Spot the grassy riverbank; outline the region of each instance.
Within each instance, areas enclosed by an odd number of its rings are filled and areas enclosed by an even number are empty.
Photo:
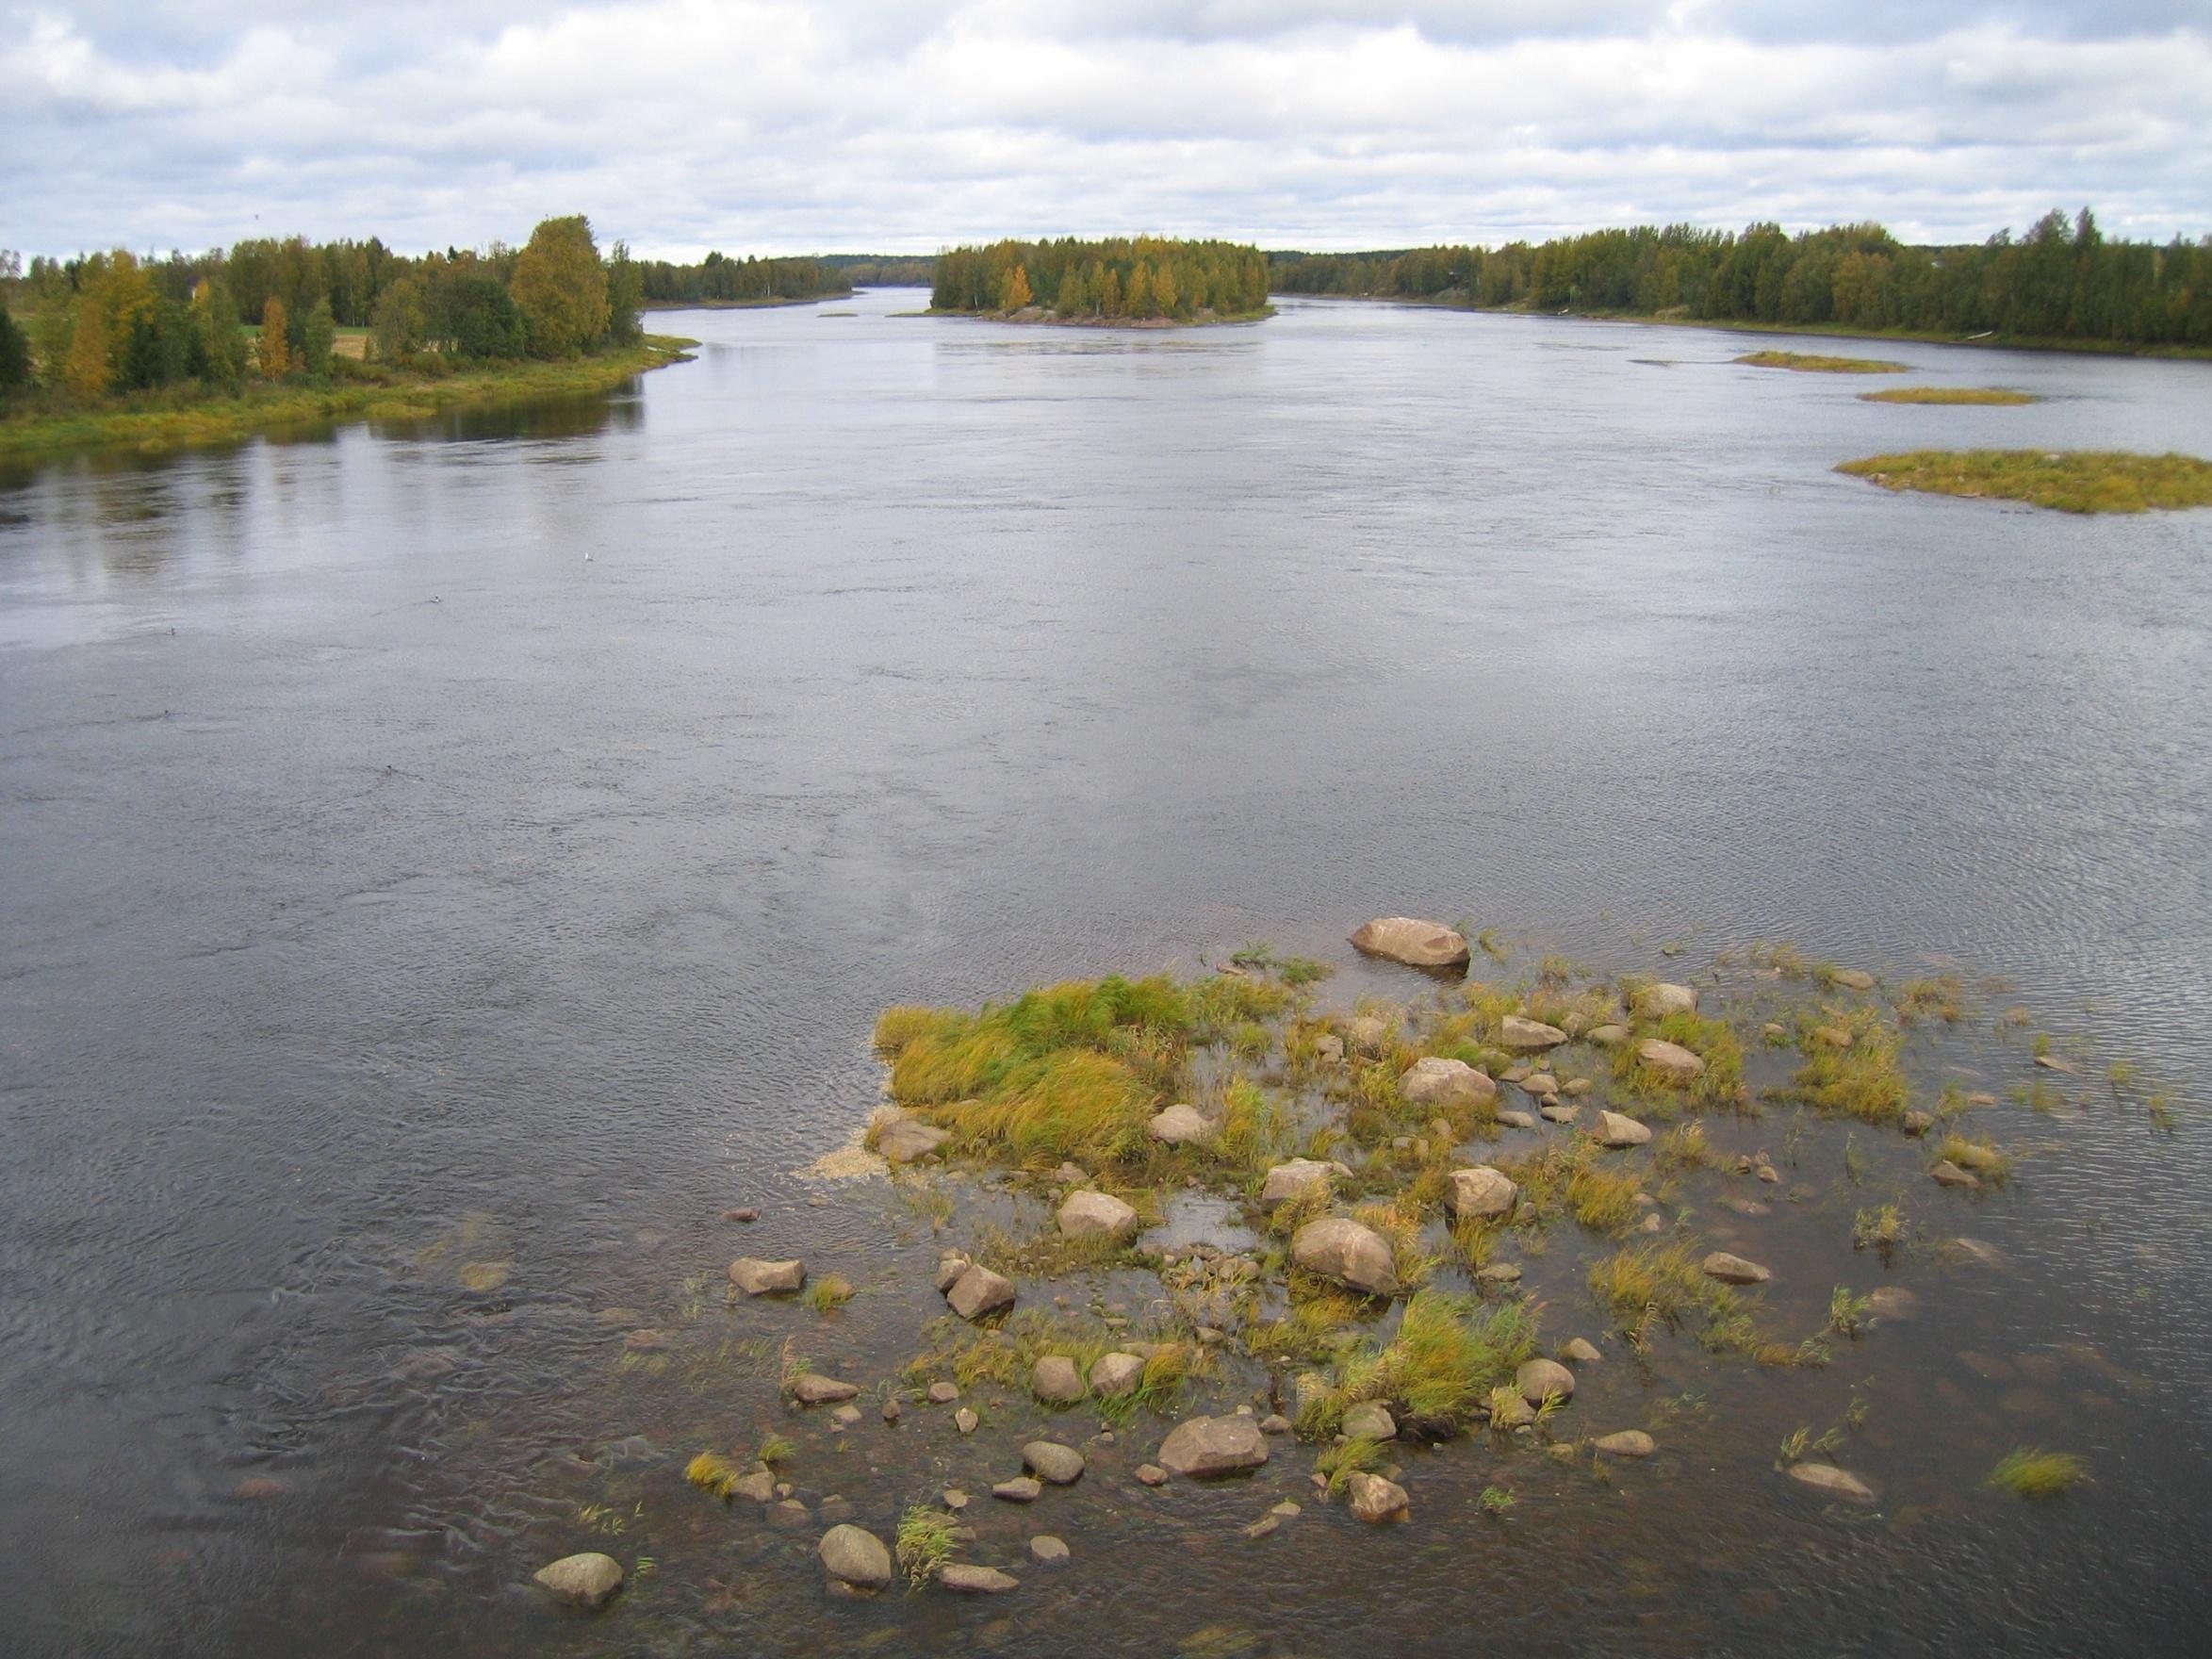
[[[1802,372],[1848,373],[1900,373],[1909,371],[1908,366],[1893,361],[1772,351],[1765,351],[1738,356],[1734,361],[1745,366],[1780,369]]]
[[[1888,389],[1860,394],[1860,401],[1889,403],[1937,405],[2014,406],[2035,403],[2040,400],[2030,394],[2007,388],[1915,386]]]
[[[2110,452],[2047,452],[2036,450],[1947,452],[1931,450],[1876,456],[1843,464],[1836,469],[1895,491],[1910,490],[1982,499],[2009,500],[2072,513],[2136,512],[2212,505],[2212,463],[2174,453],[2154,456]]]
[[[647,336],[636,346],[571,360],[489,363],[437,375],[366,365],[323,386],[277,385],[256,387],[236,398],[203,398],[183,391],[100,407],[26,412],[0,421],[0,460],[89,449],[125,449],[145,452],[236,441],[259,432],[350,419],[418,418],[454,407],[611,391],[642,372],[688,359],[683,349],[697,342],[672,336]]]

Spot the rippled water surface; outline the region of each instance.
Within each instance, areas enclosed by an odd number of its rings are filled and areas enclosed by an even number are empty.
[[[854,309],[684,315],[703,351],[617,398],[0,476],[0,1536],[10,1652],[1002,1651],[1245,1652],[2198,1651],[2212,1509],[2212,513],[2099,519],[1884,492],[1828,470],[1840,459],[1924,444],[2212,450],[2212,368],[1884,345],[1929,381],[2035,390],[2031,408],[1869,406],[1861,381],[1735,368],[1736,337],[1662,328],[1299,304],[1267,325],[1177,334],[1030,331],[889,315],[920,296],[873,294]],[[1258,937],[1339,964],[1328,999],[1410,989],[1342,947],[1358,920],[1396,912],[1466,918],[1620,971],[1779,938],[1895,977],[1957,963],[2087,1053],[2134,1059],[2175,1102],[2170,1138],[2118,1104],[1985,1125],[2038,1149],[2010,1188],[1944,1212],[1915,1174],[1912,1199],[2005,1252],[2005,1271],[1909,1266],[1928,1315],[1812,1373],[1713,1372],[1686,1343],[1584,1383],[1589,1429],[1677,1402],[1663,1456],[1614,1478],[1476,1444],[1406,1456],[1416,1523],[1378,1534],[1319,1506],[1260,1544],[1238,1530],[1306,1478],[1287,1451],[1258,1484],[1139,1499],[1126,1478],[1158,1430],[1132,1429],[1050,1516],[1076,1556],[1002,1602],[827,1600],[807,1529],[784,1534],[684,1488],[682,1457],[778,1425],[772,1373],[784,1338],[876,1377],[913,1350],[938,1241],[884,1187],[794,1174],[848,1139],[878,1088],[866,1032],[890,1001],[971,1002],[1046,977],[1197,964]],[[900,1504],[1006,1458],[914,1415],[809,1444],[794,1481],[886,1532]],[[1848,1249],[1843,1128],[1815,1125],[1789,1146],[1797,1209],[1820,1222],[1772,1292],[1782,1323],[1816,1328],[1831,1285],[1874,1272]],[[1870,1402],[1854,1456],[1885,1501],[1841,1516],[1774,1475],[1777,1442]],[[725,1307],[720,1270],[740,1250],[846,1271],[864,1291],[834,1328],[800,1307]],[[592,1621],[543,1607],[528,1572],[595,1544],[654,1565]],[[2021,1442],[2081,1451],[2095,1484],[2043,1508],[1979,1490],[1995,1453]],[[2022,1055],[1979,1026],[1926,1062],[2015,1082]],[[1529,1261],[1560,1333],[1593,1322],[1576,1283]],[[978,1519],[1007,1564],[1040,1515]],[[672,1334],[665,1353],[625,1348],[614,1308]],[[1494,1521],[1472,1500],[1503,1480],[1522,1501]],[[1715,1127],[1735,1151],[1784,1129]]]

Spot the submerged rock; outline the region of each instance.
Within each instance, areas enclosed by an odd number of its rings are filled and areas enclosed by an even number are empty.
[[[1041,1484],[1036,1477],[1025,1475],[998,1483],[992,1487],[992,1495],[1002,1500],[1023,1503],[1032,1503],[1041,1495]]]
[[[940,1569],[937,1583],[949,1591],[972,1594],[1003,1594],[1017,1588],[1020,1582],[1008,1574],[991,1568],[964,1564],[948,1564]]]
[[[1499,1024],[1499,1043],[1505,1049],[1522,1051],[1541,1051],[1561,1045],[1568,1041],[1567,1033],[1558,1027],[1516,1015],[1505,1015]]]
[[[1379,1524],[1403,1518],[1409,1507],[1408,1493],[1394,1482],[1376,1474],[1354,1470],[1346,1480],[1352,1513],[1363,1521]]]
[[[1168,1470],[1155,1464],[1147,1463],[1139,1466],[1134,1472],[1139,1483],[1149,1487],[1155,1487],[1165,1485],[1169,1478]]]
[[[1896,1286],[1882,1286],[1871,1291],[1866,1298],[1866,1312],[1877,1319],[1902,1320],[1912,1317],[1918,1312],[1919,1299],[1911,1289]]]
[[[1057,1213],[1058,1231],[1069,1238],[1103,1238],[1123,1243],[1134,1237],[1139,1228],[1139,1213],[1124,1201],[1102,1191],[1084,1190],[1070,1193]]]
[[[1657,1450],[1656,1443],[1648,1434],[1639,1430],[1628,1430],[1606,1435],[1596,1439],[1593,1443],[1596,1450],[1610,1455],[1631,1458],[1645,1458],[1653,1455]]]
[[[1152,1139],[1170,1145],[1201,1144],[1213,1141],[1216,1132],[1214,1125],[1193,1107],[1186,1103],[1178,1103],[1170,1107],[1148,1121],[1148,1132]]]
[[[1938,1161],[1929,1171],[1931,1177],[1939,1184],[1948,1187],[1975,1190],[1982,1186],[1979,1177],[1948,1159]]]
[[[1871,1487],[1860,1478],[1836,1466],[1813,1462],[1799,1462],[1789,1465],[1786,1471],[1791,1478],[1827,1495],[1858,1503],[1874,1503],[1875,1494]]]
[[[1199,1479],[1243,1472],[1263,1466],[1269,1458],[1265,1440],[1252,1418],[1230,1415],[1213,1418],[1194,1417],[1176,1426],[1162,1442],[1157,1462],[1171,1472]]]
[[[971,1264],[956,1280],[947,1293],[947,1299],[954,1311],[966,1320],[973,1321],[1014,1304],[1018,1293],[1012,1282],[980,1264]]]
[[[748,1257],[733,1261],[727,1272],[730,1282],[749,1296],[795,1291],[804,1286],[807,1270],[799,1260],[770,1261]]]
[[[1511,1178],[1492,1166],[1480,1165],[1450,1172],[1444,1200],[1447,1208],[1458,1219],[1483,1219],[1510,1214],[1517,1201],[1520,1190]]]
[[[1056,1562],[1067,1560],[1071,1554],[1069,1547],[1062,1539],[1051,1535],[1037,1535],[1030,1539],[1029,1546],[1033,1557],[1042,1562]]]
[[[860,1588],[878,1589],[893,1583],[893,1571],[890,1552],[879,1538],[860,1527],[847,1523],[834,1526],[821,1537],[817,1552],[822,1564],[830,1574],[844,1583]]]
[[[1876,983],[1875,976],[1862,970],[1851,969],[1838,969],[1832,971],[1827,976],[1828,983],[1836,987],[1861,992],[1873,989]]]
[[[1496,1100],[1497,1085],[1487,1075],[1458,1059],[1433,1056],[1420,1059],[1398,1079],[1401,1096],[1411,1105],[1429,1107],[1481,1106]]]
[[[1361,952],[1419,967],[1443,968],[1466,965],[1472,955],[1467,942],[1460,932],[1435,922],[1405,917],[1384,917],[1369,921],[1351,934],[1349,942]]]
[[[1716,1251],[1708,1255],[1700,1265],[1706,1275],[1723,1283],[1739,1286],[1764,1283],[1771,1279],[1772,1273],[1764,1267],[1729,1253]]]
[[[1344,1217],[1327,1217],[1300,1227],[1292,1241],[1292,1260],[1303,1270],[1370,1295],[1394,1295],[1399,1287],[1389,1245],[1378,1233],[1357,1222]]]
[[[547,1566],[533,1575],[535,1581],[562,1602],[595,1611],[617,1591],[623,1583],[624,1569],[610,1556],[595,1552],[568,1555]]]

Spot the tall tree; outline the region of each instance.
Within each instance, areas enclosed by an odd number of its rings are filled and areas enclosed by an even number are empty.
[[[278,380],[287,373],[292,366],[286,308],[282,299],[272,296],[264,303],[261,331],[256,347],[257,367],[264,377]]]
[[[509,292],[522,313],[532,353],[546,357],[574,356],[598,342],[608,331],[610,308],[607,276],[585,216],[578,215],[541,221],[516,263]]]

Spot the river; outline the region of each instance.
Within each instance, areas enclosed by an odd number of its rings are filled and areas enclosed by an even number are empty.
[[[0,1535],[14,1653],[1065,1651],[1306,1652],[2194,1651],[2212,1602],[2201,1566],[2212,1492],[2212,514],[2093,518],[1884,491],[1829,469],[1849,457],[1929,445],[2212,451],[2212,366],[1881,344],[1925,381],[2032,390],[2029,408],[1863,404],[1866,380],[1734,367],[1739,351],[1811,343],[1655,326],[1294,302],[1266,324],[1175,332],[1044,330],[894,315],[926,300],[887,290],[841,305],[657,317],[704,346],[616,397],[298,435],[155,460],[78,458],[0,475]],[[1972,1221],[2012,1265],[1984,1278],[1931,1272],[1864,1456],[1894,1499],[1856,1521],[1809,1506],[1771,1476],[1778,1434],[1840,1411],[1870,1366],[1855,1353],[1761,1406],[1719,1385],[1675,1470],[1598,1490],[1532,1476],[1508,1520],[1431,1504],[1386,1536],[1316,1508],[1264,1545],[1242,1538],[1261,1494],[1200,1494],[1162,1523],[1097,1475],[1061,1515],[1076,1558],[1003,1602],[826,1600],[812,1544],[696,1501],[681,1458],[771,1411],[771,1347],[814,1316],[722,1306],[730,1256],[801,1254],[872,1288],[845,1317],[885,1358],[930,1308],[931,1238],[870,1184],[802,1180],[877,1099],[871,1021],[893,1001],[967,1003],[1070,975],[1198,966],[1252,939],[1335,962],[1333,1001],[1393,984],[1341,943],[1363,919],[1460,916],[1591,961],[1643,969],[1765,939],[1897,977],[1938,963],[2005,977],[2042,1028],[2138,1064],[2173,1099],[2175,1134],[2106,1111],[2005,1125],[2044,1148]],[[1999,1503],[1974,1483],[2011,1438],[2085,1452],[2095,1480],[2052,1506]],[[654,1562],[596,1621],[547,1609],[528,1573],[591,1547]],[[855,1501],[872,1525],[938,1476],[871,1441],[794,1480]],[[707,1332],[670,1375],[609,1353],[606,1306]],[[1653,1398],[1703,1387],[1685,1368],[1638,1384]],[[764,1209],[740,1240],[720,1211]]]

